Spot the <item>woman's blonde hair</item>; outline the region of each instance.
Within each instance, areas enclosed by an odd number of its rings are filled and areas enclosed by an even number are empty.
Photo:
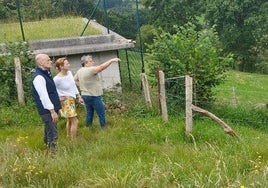
[[[65,57],[61,57],[63,58],[58,58],[55,63],[55,68],[59,71],[61,71],[61,68],[60,67],[64,65],[64,61],[68,59]]]

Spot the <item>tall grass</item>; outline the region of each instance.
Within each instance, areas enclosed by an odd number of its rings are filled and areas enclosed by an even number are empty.
[[[107,111],[108,129],[102,132],[95,117],[93,125],[90,129],[86,128],[84,123],[85,111],[82,106],[78,106],[79,120],[78,138],[73,143],[66,137],[65,128],[65,120],[61,118],[58,126],[59,134],[58,151],[54,159],[48,156],[42,140],[43,126],[34,108],[30,104],[20,107],[15,105],[0,112],[1,120],[7,116],[13,116],[5,121],[1,121],[0,142],[0,157],[1,161],[0,174],[0,186],[5,187],[241,187],[267,187],[268,160],[267,133],[249,127],[233,126],[240,137],[240,141],[236,140],[224,133],[220,126],[206,119],[195,120],[192,136],[184,135],[184,119],[170,117],[168,123],[163,123],[157,113],[157,109],[148,110],[143,103],[142,95],[133,93],[129,94],[124,93],[120,95],[106,94],[104,98],[106,103],[111,103],[117,99],[123,104],[128,106],[128,112]]]
[[[64,18],[50,19],[45,19],[40,21],[32,22],[23,22],[23,27],[25,39],[28,41],[46,39],[56,38],[75,37],[79,37],[87,23],[80,17],[62,17]],[[22,41],[22,35],[20,26],[19,22],[15,23],[1,23],[0,26],[1,27],[0,34],[0,43],[14,42],[18,41]],[[96,35],[102,33],[89,25],[85,31],[84,36],[89,35]]]
[[[227,74],[226,81],[214,90],[216,98],[216,103],[213,108],[213,113],[217,114],[223,120],[229,123],[258,129],[267,132],[268,118],[268,84],[267,86],[268,79],[268,75],[263,74],[247,73],[233,71],[229,71]],[[233,98],[235,99],[233,102]]]

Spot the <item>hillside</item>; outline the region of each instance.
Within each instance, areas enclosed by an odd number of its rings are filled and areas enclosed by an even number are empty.
[[[46,19],[36,22],[23,22],[23,27],[25,39],[27,41],[45,39],[57,38],[72,37],[80,36],[82,32],[86,25],[86,22],[80,17],[61,17],[63,18],[51,19]],[[20,26],[19,22],[17,23],[9,23],[7,24],[1,23],[0,38],[0,43],[12,42],[21,41],[23,40]],[[89,26],[86,29],[84,35],[94,35],[99,34],[101,32]]]
[[[234,71],[230,71],[226,73],[226,78],[224,83],[215,88],[214,92],[216,93],[216,97],[217,101],[219,101],[224,104],[230,104],[234,95],[236,98],[237,104],[242,105],[250,106],[254,107],[266,105],[268,102],[268,75],[264,74],[260,74],[240,72]]]

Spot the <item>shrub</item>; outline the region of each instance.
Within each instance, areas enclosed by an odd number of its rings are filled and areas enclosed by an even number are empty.
[[[186,26],[176,28],[177,30],[177,34],[172,34],[164,32],[158,34],[153,44],[148,47],[154,59],[150,62],[150,68],[151,76],[154,76],[156,67],[159,67],[165,74],[166,79],[180,76],[189,75],[193,77],[194,91],[194,99],[199,106],[207,106],[208,104],[213,98],[212,88],[219,84],[224,78],[224,73],[227,69],[228,66],[233,60],[231,55],[224,56],[221,54],[222,50],[221,50],[217,34],[213,29],[205,29],[198,32],[195,26],[191,24],[184,25]],[[184,88],[177,88],[178,84],[170,84],[168,90],[172,91],[177,89],[184,90]]]
[[[16,99],[17,97],[17,91],[15,81],[15,72],[14,57],[18,57],[20,60],[22,73],[22,77],[24,94],[26,101],[32,99],[31,94],[31,71],[34,67],[34,63],[33,59],[29,50],[29,46],[27,42],[18,42],[14,43],[8,43],[6,46],[7,54],[3,56],[0,57],[0,81],[1,87],[0,96],[1,104],[10,106]]]

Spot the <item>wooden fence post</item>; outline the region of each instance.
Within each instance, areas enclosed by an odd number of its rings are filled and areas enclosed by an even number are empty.
[[[191,77],[186,75],[185,80],[186,98],[186,110],[185,108],[186,112],[186,133],[188,134],[192,132],[192,88],[193,90],[192,85],[192,79]]]
[[[145,97],[147,107],[151,108],[152,106],[151,100],[150,98],[150,94],[149,90],[147,77],[145,73],[141,73],[140,75],[142,80],[143,89]]]
[[[159,84],[158,82],[159,86],[159,95],[161,111],[162,120],[166,122],[168,121],[167,107],[166,102],[166,97],[165,92],[166,94],[165,87],[165,80],[163,71],[160,70],[159,73]]]
[[[18,100],[19,104],[25,105],[23,104],[25,104],[24,93],[22,81],[22,77],[21,68],[20,59],[17,57],[14,58],[15,68],[15,79],[17,90]]]
[[[233,86],[232,88],[232,105],[233,107],[237,107],[237,101],[235,92],[235,88]]]
[[[223,128],[226,133],[238,139],[239,139],[238,135],[234,132],[230,126],[229,126],[215,115],[203,109],[192,104],[192,94],[193,88],[192,83],[192,79],[191,77],[186,75],[185,79],[186,95],[186,134],[190,134],[192,131],[192,115],[193,111],[199,112],[200,113],[208,117],[209,117],[216,122]]]

